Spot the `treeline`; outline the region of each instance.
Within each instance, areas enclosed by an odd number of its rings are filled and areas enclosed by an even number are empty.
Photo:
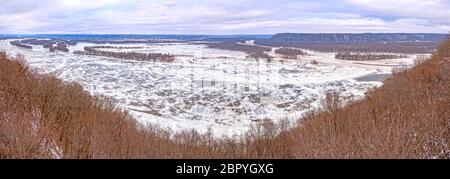
[[[306,53],[299,49],[287,48],[280,48],[276,50],[275,49],[275,53],[283,55],[284,58],[291,59],[297,59],[299,55],[306,55]]]
[[[128,46],[130,47],[124,46],[90,46],[90,48],[99,49],[97,48],[110,49],[140,49],[144,47],[132,46]]]
[[[340,52],[335,55],[336,60],[337,59],[353,61],[371,61],[376,60],[393,59],[406,58],[408,57],[404,55],[388,54],[383,54],[365,53],[360,53]]]
[[[221,42],[219,43],[207,43],[205,44],[210,48],[220,49],[224,50],[237,51],[243,52],[248,54],[248,58],[255,58],[257,59],[262,58],[270,60],[272,57],[264,52],[268,52],[272,50],[272,48],[268,47],[262,47],[258,46],[248,45],[239,44],[235,42]]]
[[[375,43],[392,42],[415,42],[419,41],[426,42],[441,42],[445,40],[448,36],[448,34],[442,34],[420,33],[282,33],[271,36],[271,40],[290,42],[315,43],[348,43],[357,42],[370,43],[377,42]]]
[[[251,53],[246,56],[246,58],[255,59],[265,59],[268,61],[266,62],[271,62],[273,57],[266,53],[262,52],[253,52],[255,53]]]
[[[49,47],[49,51],[52,52],[60,51],[65,52],[69,52],[69,50],[67,46],[67,44],[63,43],[59,43],[55,46]]]
[[[54,45],[54,44],[63,43],[68,45],[72,45],[72,46],[77,44],[76,42],[72,40],[56,39],[24,39],[26,40],[21,40],[22,43],[30,44],[35,45],[41,45],[45,47],[46,48],[48,48]]]
[[[182,41],[176,40],[169,40],[157,39],[139,40],[138,39],[134,40],[110,40],[106,39],[102,40],[88,39],[81,39],[77,40],[74,40],[74,42],[92,43],[97,44],[150,44],[169,43],[178,43]]]
[[[85,55],[100,56],[120,59],[133,60],[143,61],[156,62],[167,62],[169,63],[174,61],[175,60],[175,56],[174,55],[158,53],[147,53],[127,52],[116,52],[102,51],[98,50],[94,47],[84,47],[84,51],[75,51],[74,54]]]
[[[364,52],[387,53],[395,53],[414,54],[418,54],[433,53],[439,46],[442,42],[392,42],[380,43],[370,42],[364,43],[360,42],[348,43],[316,43],[312,42],[310,43],[294,42],[290,42],[260,39],[255,41],[255,44],[259,45],[277,47],[286,47],[306,49],[311,50],[323,52]]]
[[[15,46],[28,49],[32,49],[32,46],[23,44],[19,41],[11,41],[10,44]]]
[[[24,48],[31,49],[32,49],[32,46],[25,44],[37,45],[41,45],[45,48],[49,49],[50,52],[62,51],[63,52],[69,52],[68,46],[68,42],[64,41],[47,40],[31,39],[24,39],[26,40],[14,41],[9,42],[13,45]],[[73,45],[75,44],[71,43],[69,43]]]

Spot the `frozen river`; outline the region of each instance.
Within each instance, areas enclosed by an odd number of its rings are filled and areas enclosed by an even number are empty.
[[[280,62],[277,58],[270,63],[263,60],[258,61],[247,59],[245,53],[207,48],[203,45],[183,43],[151,44],[126,44],[120,46],[139,46],[143,48],[126,50],[139,52],[169,53],[177,56],[175,63],[159,63],[112,59],[112,58],[77,55],[73,51],[82,50],[84,46],[95,46],[95,44],[81,43],[75,46],[71,46],[69,53],[60,52],[52,53],[40,46],[33,46],[32,50],[20,48],[10,45],[8,41],[0,41],[0,50],[6,51],[9,55],[24,54],[29,65],[41,73],[50,73],[66,81],[79,83],[92,94],[110,97],[115,100],[120,107],[130,112],[136,119],[145,124],[157,124],[164,128],[175,130],[193,129],[204,132],[210,129],[217,135],[230,135],[245,132],[252,123],[267,118],[276,121],[282,119],[298,119],[303,113],[320,105],[321,101],[326,93],[335,91],[340,93],[343,99],[354,99],[363,97],[366,90],[382,84],[376,81],[360,81],[354,80],[367,75],[385,71],[375,68],[364,68],[364,66],[339,64],[330,54],[312,53],[299,59]]]

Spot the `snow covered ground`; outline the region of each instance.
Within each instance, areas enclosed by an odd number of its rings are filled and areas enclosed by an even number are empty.
[[[339,92],[344,99],[354,99],[363,97],[366,90],[382,84],[376,81],[359,81],[354,79],[379,73],[389,73],[392,68],[399,65],[413,63],[413,57],[407,59],[387,61],[360,63],[345,61],[334,59],[334,54],[329,53],[307,52],[311,55],[301,57],[301,60],[291,60],[280,62],[278,58],[269,63],[263,60],[258,61],[245,59],[246,54],[239,52],[211,49],[203,45],[183,43],[149,44],[124,44],[114,46],[143,46],[138,49],[104,49],[102,50],[166,53],[177,55],[176,63],[158,63],[121,60],[103,57],[86,56],[73,54],[74,50],[82,50],[84,46],[95,46],[95,44],[81,43],[75,46],[70,46],[70,53],[59,52],[52,53],[40,46],[34,46],[32,50],[20,48],[10,45],[8,41],[0,41],[0,51],[6,51],[9,55],[24,54],[29,65],[42,73],[51,73],[66,81],[79,83],[93,95],[101,95],[113,98],[120,107],[129,111],[136,119],[145,124],[156,124],[175,131],[193,129],[203,133],[209,129],[217,136],[239,134],[245,132],[252,123],[262,119],[269,118],[275,121],[282,119],[298,119],[305,112],[319,106],[325,94],[334,91]],[[392,65],[379,65],[388,63]]]

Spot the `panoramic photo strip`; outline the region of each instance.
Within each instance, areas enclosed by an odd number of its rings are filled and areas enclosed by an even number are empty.
[[[0,0],[0,159],[178,159],[159,166],[174,174],[199,176],[237,174],[271,175],[288,164],[276,159],[450,159],[450,2],[446,0],[328,0],[320,1],[298,0],[105,0]],[[251,159],[271,159],[258,162]],[[231,163],[222,159],[234,159]]]

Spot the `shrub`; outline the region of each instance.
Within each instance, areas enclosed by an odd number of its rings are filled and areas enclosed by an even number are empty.
[[[289,48],[282,48],[275,50],[275,53],[283,55],[284,58],[291,59],[297,59],[298,56],[302,55],[306,55],[306,53],[301,50],[297,49]]]

